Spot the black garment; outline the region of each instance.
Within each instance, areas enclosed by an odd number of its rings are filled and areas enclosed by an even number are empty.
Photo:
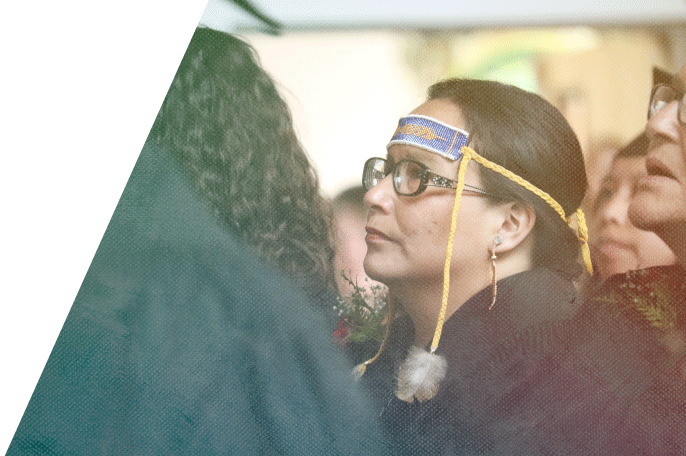
[[[413,329],[408,317],[395,322],[388,349],[378,362],[369,366],[362,380],[375,394],[382,421],[391,442],[393,454],[440,455],[449,454],[508,454],[507,450],[499,453],[501,435],[495,433],[503,419],[508,416],[521,394],[522,378],[527,378],[532,369],[538,368],[564,326],[578,311],[575,288],[571,282],[544,268],[537,268],[499,281],[497,300],[493,309],[488,311],[491,300],[491,288],[484,289],[461,306],[445,323],[437,354],[444,355],[449,369],[437,395],[429,401],[409,403],[398,400],[394,394],[396,369],[403,359],[413,339]]]
[[[527,407],[526,411],[512,414],[500,422],[500,429],[521,427],[527,429],[508,442],[517,454],[634,455],[686,455],[686,270],[677,266],[651,268],[611,277],[601,289],[585,303],[578,315],[570,324],[557,352],[550,351],[556,367],[540,378],[529,377],[526,392],[519,402]]]
[[[172,160],[154,144],[147,144],[137,163],[10,446],[8,455],[263,455],[380,454],[380,444],[376,421],[368,414],[370,405],[349,380],[350,367],[333,345],[320,313],[282,278],[252,258],[213,217]]]
[[[501,361],[490,363],[480,373],[469,396],[471,401],[484,410],[497,404],[484,414],[483,441],[487,443],[485,453],[527,455],[686,455],[686,272],[680,267],[658,267],[613,277],[580,310],[574,318],[553,334],[538,327],[524,342],[513,340],[502,348],[509,355]],[[504,379],[512,394],[501,394],[502,388],[495,387],[497,401],[493,402],[483,386],[492,384],[492,379]]]

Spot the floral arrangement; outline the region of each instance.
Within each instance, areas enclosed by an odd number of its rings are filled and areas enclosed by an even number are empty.
[[[386,316],[387,296],[387,288],[381,284],[375,283],[362,286],[348,277],[345,272],[341,272],[342,277],[354,289],[351,293],[337,299],[338,303],[333,307],[339,317],[338,328],[334,333],[334,340],[343,346],[349,342],[358,343],[373,341],[380,343],[383,339],[384,333],[383,321]],[[369,283],[369,279],[365,278],[365,282]]]

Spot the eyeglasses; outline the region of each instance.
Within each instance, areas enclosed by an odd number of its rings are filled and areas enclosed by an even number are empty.
[[[679,102],[678,106],[677,117],[681,125],[686,125],[686,107],[683,106],[686,104],[686,94],[671,86],[665,85],[655,85],[652,90],[651,95],[648,112],[648,119],[650,119],[656,115],[662,109],[674,101],[678,101]]]
[[[389,167],[389,162],[382,158],[374,157],[367,160],[364,166],[362,183],[365,189],[369,190],[377,185],[383,179],[392,172],[394,189],[399,195],[410,196],[416,196],[423,192],[427,186],[434,186],[444,188],[456,188],[458,181],[447,178],[436,174],[430,171],[426,166],[421,163],[409,160],[402,160]],[[463,189],[476,193],[484,195],[490,195],[485,190],[465,184]]]

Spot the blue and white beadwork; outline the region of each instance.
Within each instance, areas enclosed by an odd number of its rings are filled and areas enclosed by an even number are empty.
[[[418,147],[438,154],[452,160],[458,160],[462,155],[460,149],[468,143],[469,133],[429,117],[420,115],[410,115],[400,119],[396,130],[387,146],[387,148],[395,144],[404,144]]]

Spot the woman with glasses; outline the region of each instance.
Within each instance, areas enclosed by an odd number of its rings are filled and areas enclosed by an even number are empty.
[[[575,399],[557,406],[565,418],[544,428],[566,442],[594,454],[686,455],[686,293],[686,95],[686,65],[668,83],[655,86],[651,94],[646,127],[648,150],[644,164],[645,174],[634,186],[628,210],[629,219],[637,228],[655,232],[675,254],[676,264],[669,266],[656,266],[613,276],[584,305],[570,327],[570,336],[566,342],[568,350],[548,384],[555,384]],[[584,413],[569,413],[576,408]]]
[[[578,210],[586,188],[583,158],[577,138],[559,111],[539,96],[514,87],[490,81],[451,79],[430,87],[428,101],[401,119],[383,158],[369,158],[364,167],[363,183],[367,190],[364,200],[368,208],[365,267],[368,276],[389,286],[388,335],[379,353],[356,369],[378,400],[379,414],[397,454],[468,454],[504,450],[502,435],[497,435],[497,410],[506,409],[520,382],[514,378],[528,368],[526,362],[505,374],[484,378],[483,374],[513,357],[527,358],[502,351],[517,339],[519,349],[531,355],[532,364],[549,344],[544,336],[530,341],[529,334],[555,335],[579,310],[572,280],[582,273],[578,259],[582,254],[590,268],[583,213]]]
[[[684,135],[686,120],[686,65],[677,75],[669,85],[657,85],[652,90],[646,130],[650,143],[646,166],[647,176],[640,181],[630,208],[631,221],[643,229],[654,231],[671,247],[684,263],[686,256],[685,240],[686,236],[686,158],[684,154],[686,147]]]

